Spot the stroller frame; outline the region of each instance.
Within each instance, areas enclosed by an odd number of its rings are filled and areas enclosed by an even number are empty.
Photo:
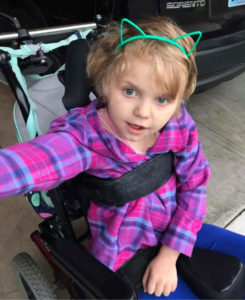
[[[73,298],[110,299],[137,299],[137,293],[128,280],[122,277],[117,273],[112,271],[97,260],[87,252],[81,243],[89,236],[89,231],[77,238],[72,223],[73,219],[82,216],[86,216],[86,204],[82,207],[79,202],[74,199],[74,206],[79,209],[75,214],[72,208],[69,212],[69,207],[66,206],[66,200],[62,190],[65,183],[60,186],[48,192],[54,205],[56,212],[56,216],[48,218],[39,224],[39,230],[35,230],[31,235],[31,239],[36,245],[52,267],[59,275],[63,283]],[[0,50],[0,65],[7,81],[16,98],[25,122],[28,123],[31,108],[25,88],[19,81],[9,62],[11,58],[11,53],[8,53],[8,49]],[[234,260],[232,272],[235,274],[243,272],[241,283],[244,279],[245,274],[243,266],[240,262]],[[182,259],[179,264],[182,274],[185,274],[185,269],[190,267],[190,260]],[[32,138],[39,134],[36,131],[32,133]],[[229,256],[224,255],[222,259],[230,260]],[[194,279],[192,275],[188,273],[190,280]],[[148,259],[152,259],[152,253],[149,254]],[[224,268],[219,273],[224,274]],[[44,53],[41,54],[40,63]],[[33,56],[38,55],[34,51]],[[207,261],[211,258],[207,255]],[[96,25],[93,24],[93,29]]]

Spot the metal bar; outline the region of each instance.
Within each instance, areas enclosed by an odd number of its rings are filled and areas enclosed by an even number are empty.
[[[25,92],[21,86],[16,76],[14,71],[13,71],[11,66],[8,61],[8,53],[4,51],[0,50],[1,58],[0,64],[0,68],[5,77],[5,78],[9,85],[17,101],[21,111],[25,123],[27,123],[28,118],[30,111],[30,104],[29,104],[27,96]]]
[[[97,27],[96,23],[85,23],[81,24],[77,24],[62,26],[50,27],[37,29],[33,29],[28,31],[31,38],[37,38],[49,35],[53,35],[58,34],[73,32],[78,30],[91,29],[96,29]],[[0,34],[0,41],[7,41],[14,40],[18,38],[18,34],[16,33],[4,33]]]

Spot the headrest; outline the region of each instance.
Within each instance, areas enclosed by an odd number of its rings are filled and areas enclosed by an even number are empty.
[[[77,107],[81,107],[85,106],[90,103],[89,97],[90,89],[88,80],[86,72],[86,61],[89,50],[89,46],[86,39],[79,39],[72,42],[68,47],[66,55],[65,88],[65,93],[62,100],[64,105],[67,110]]]

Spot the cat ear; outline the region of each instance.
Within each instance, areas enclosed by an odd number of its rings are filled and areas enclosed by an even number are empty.
[[[169,39],[164,37],[149,35],[145,34],[143,30],[134,23],[128,19],[124,17],[121,21],[120,32],[120,43],[114,50],[118,49],[125,44],[134,40],[139,39],[152,39],[164,41],[174,45],[180,49],[188,58],[192,52],[196,47],[198,43],[201,38],[202,34],[200,31],[197,31],[185,34],[172,39]],[[193,35],[198,35],[198,37],[194,45],[187,54],[186,50],[180,45],[180,44],[176,42],[178,40],[184,38],[188,36],[192,36]],[[123,29],[125,21],[129,24],[134,28],[140,33],[140,35],[136,35],[125,40],[124,41],[123,34]]]
[[[188,33],[177,37],[172,39],[174,41],[184,38],[188,36],[198,35],[198,37],[194,45],[188,53],[186,53],[186,56],[189,57],[190,55],[196,47],[200,40],[202,36],[202,32],[198,31],[193,32],[189,33]]]
[[[140,28],[134,23],[128,19],[127,18],[123,18],[121,21],[120,37],[121,44],[122,43],[124,42],[123,37],[123,27],[125,22],[126,22],[136,29],[137,30],[139,31],[142,36],[146,36],[146,35],[142,29]]]

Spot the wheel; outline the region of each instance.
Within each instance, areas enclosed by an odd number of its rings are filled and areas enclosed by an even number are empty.
[[[36,262],[32,258],[29,254],[23,252],[15,256],[12,261],[13,267],[16,273],[18,280],[23,291],[27,299],[41,299],[45,300],[50,299],[58,299],[54,291],[49,282],[45,276]]]

